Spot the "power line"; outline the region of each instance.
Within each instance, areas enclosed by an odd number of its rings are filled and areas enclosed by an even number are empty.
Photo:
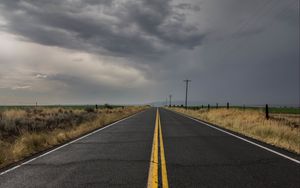
[[[246,19],[236,26],[234,27],[229,27],[234,29],[230,32],[233,34],[238,33],[244,30],[249,24],[257,19],[257,15],[259,18],[259,13],[260,15],[262,11],[269,6],[269,4],[273,2],[273,0],[266,0],[264,1],[260,1],[262,2],[261,5],[257,6],[255,10],[253,11],[251,11],[251,13],[247,15],[248,19]],[[219,60],[216,61],[218,61],[224,58],[221,58],[224,57],[228,54],[224,53],[224,49],[227,49],[228,47],[226,43],[227,42],[231,40],[227,38],[222,43],[221,41],[221,45],[219,44],[221,51],[222,52],[221,55],[222,57],[217,59]]]
[[[258,7],[252,16],[249,15],[249,19],[246,20],[240,24],[234,29],[232,33],[238,33],[246,31],[248,27],[249,28],[254,24],[260,25],[258,23],[260,22],[261,26],[264,22],[268,22],[268,20],[262,20],[262,18],[265,18],[272,14],[275,10],[275,15],[277,11],[281,11],[280,8],[283,5],[286,5],[292,2],[294,3],[294,1],[293,0],[289,1],[285,4],[285,1],[281,1],[265,0],[267,1],[263,2],[261,7]],[[230,47],[226,47],[225,50],[222,48],[223,53],[217,59],[217,61],[221,60],[224,61],[228,54],[230,54],[233,52],[237,53],[236,50],[240,50],[240,48],[245,42],[245,41],[249,39],[244,37],[244,38],[237,42],[237,45],[231,45]],[[282,8],[286,10],[287,7]],[[224,45],[225,43],[226,39],[223,43]]]
[[[289,8],[290,4],[294,3],[294,1],[289,1],[291,2],[288,2],[284,5],[288,5],[280,9],[281,6],[278,4],[274,4],[275,5],[273,6],[269,6],[269,9],[267,9],[263,12],[259,12],[261,13],[256,17],[253,17],[256,19],[251,20],[255,22],[248,22],[246,25],[236,32],[236,33],[245,31],[248,28],[252,25],[256,23],[256,24],[259,23],[259,18],[265,17],[265,18],[271,15],[272,15],[272,11],[276,11],[275,12],[275,13],[273,12],[273,15],[277,15],[282,13],[284,11]],[[231,54],[233,53],[238,54],[238,51],[242,51],[241,50],[245,45],[246,47],[245,43],[251,39],[245,37],[238,41],[236,45],[232,45],[231,47],[225,49],[227,49],[227,53],[223,53],[223,58],[219,58],[224,60],[226,57],[226,55]],[[264,21],[261,21],[261,25],[267,25],[268,22],[272,22],[271,23],[274,21],[269,21],[265,19]],[[270,4],[270,5],[274,5],[272,4]],[[280,6],[275,6],[278,5]]]

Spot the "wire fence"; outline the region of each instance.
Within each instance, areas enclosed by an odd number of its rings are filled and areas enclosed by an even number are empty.
[[[256,106],[250,105],[230,105],[230,103],[228,102],[224,104],[215,103],[214,105],[208,104],[199,105],[193,106],[187,106],[187,109],[194,110],[199,110],[203,109],[207,110],[216,109],[237,109],[246,110],[250,109],[255,110],[260,110],[264,112],[266,120],[267,119],[269,119],[271,113],[274,114],[299,114],[300,116],[300,107],[290,107],[282,106],[280,107],[276,106],[272,106],[268,104],[262,105],[254,105]],[[177,107],[184,108],[186,107],[182,104],[183,105],[167,105],[170,107]]]

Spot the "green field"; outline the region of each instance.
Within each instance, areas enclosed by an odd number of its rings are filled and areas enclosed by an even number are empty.
[[[278,113],[293,114],[300,114],[300,108],[293,108],[288,107],[284,108],[270,108],[270,113]]]

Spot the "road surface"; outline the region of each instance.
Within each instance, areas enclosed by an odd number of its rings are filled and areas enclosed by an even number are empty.
[[[137,187],[248,187],[300,187],[300,169],[299,158],[268,146],[271,151],[245,141],[196,121],[173,112],[162,109],[151,108],[129,118],[104,128],[66,145],[24,163],[17,167],[1,173],[0,178],[0,188],[17,187]]]

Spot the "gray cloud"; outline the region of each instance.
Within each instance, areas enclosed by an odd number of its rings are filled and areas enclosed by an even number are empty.
[[[207,103],[222,103],[229,102],[239,104],[299,104],[299,8],[296,0],[242,0],[185,0],[168,0],[164,1],[154,0],[131,0],[117,1],[113,0],[41,1],[21,1],[2,0],[0,4],[0,40],[2,49],[0,51],[0,100],[6,103],[23,103],[27,101],[34,102],[36,97],[47,103],[91,103],[98,101],[121,103],[133,103],[163,100],[172,92],[174,100],[184,100],[184,84],[182,80],[188,78],[192,79],[189,100]]]
[[[197,27],[186,22],[184,14],[180,14],[170,5],[170,1],[127,1],[125,2],[113,1],[84,1],[68,2],[70,1],[50,1],[46,2],[38,1],[12,1],[6,0],[1,2],[4,5],[1,11],[8,22],[7,29],[11,32],[21,35],[35,42],[47,45],[57,46],[86,51],[94,53],[110,54],[122,56],[158,56],[167,51],[176,48],[193,48],[201,44],[205,34],[200,32]]]
[[[198,5],[194,5],[187,3],[181,3],[176,5],[173,7],[180,9],[187,10],[200,11],[200,6]]]

